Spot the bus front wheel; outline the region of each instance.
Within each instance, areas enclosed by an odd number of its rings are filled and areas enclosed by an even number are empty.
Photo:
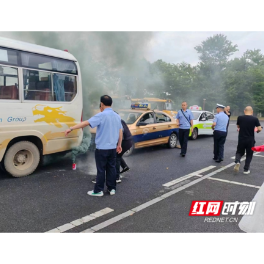
[[[37,168],[40,161],[40,154],[39,150],[36,145],[31,142],[27,141],[20,141],[11,146],[7,151],[5,156],[4,163],[4,164],[6,171],[14,177],[20,177],[27,176],[33,173],[36,169]]]

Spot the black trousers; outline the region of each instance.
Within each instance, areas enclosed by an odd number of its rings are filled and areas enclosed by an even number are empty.
[[[217,160],[224,159],[224,145],[226,140],[227,132],[217,131],[215,129],[214,134],[214,158]]]
[[[236,157],[235,162],[238,163],[238,162],[240,163],[241,158],[245,153],[246,150],[246,158],[245,163],[244,170],[249,170],[253,155],[253,151],[250,149],[255,146],[255,142],[254,138],[249,137],[247,138],[239,138],[238,144],[237,146]]]
[[[190,129],[179,129],[179,140],[181,147],[181,154],[186,154],[187,150],[187,146],[189,137]]]
[[[116,149],[101,150],[97,149],[95,151],[95,159],[96,163],[97,171],[96,183],[94,187],[94,192],[97,193],[101,191],[104,191],[104,184],[106,180],[106,186],[110,192],[113,188],[115,191],[116,187]]]
[[[133,143],[132,140],[123,140],[122,143],[122,151],[119,155],[117,152],[116,159],[116,179],[119,179],[120,177],[120,164],[122,168],[128,167],[127,166],[127,165],[123,158],[122,157],[125,152],[131,148]]]

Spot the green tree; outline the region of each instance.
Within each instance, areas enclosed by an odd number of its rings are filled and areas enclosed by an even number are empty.
[[[234,52],[238,51],[237,46],[238,45],[233,45],[231,41],[227,40],[227,37],[221,34],[218,34],[208,38],[199,45],[194,48],[198,52],[201,62],[208,65],[213,64],[218,65],[223,67],[227,62],[230,56],[234,54]]]

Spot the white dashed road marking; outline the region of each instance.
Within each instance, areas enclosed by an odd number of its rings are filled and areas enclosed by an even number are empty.
[[[210,170],[216,167],[217,166],[209,166],[205,168],[189,174],[176,179],[167,183],[163,184],[164,187],[169,187],[178,183],[194,176],[198,176],[201,177],[200,173],[202,173],[206,171]]]
[[[49,231],[45,232],[46,233],[62,233],[78,226],[88,222],[106,214],[111,213],[109,212],[115,211],[112,209],[107,207],[107,208],[101,210],[86,216],[79,219],[77,219],[71,222],[58,227]]]
[[[255,188],[259,189],[260,187],[261,186],[257,186],[243,183],[232,181],[230,181],[222,179],[209,177],[209,178],[206,179],[212,180],[224,182],[238,185],[249,187]]]

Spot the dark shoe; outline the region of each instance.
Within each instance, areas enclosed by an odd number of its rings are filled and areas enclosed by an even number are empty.
[[[92,183],[96,183],[96,179],[95,177],[92,181]]]
[[[215,162],[219,163],[223,160],[215,160]]]
[[[213,160],[217,160],[217,158],[213,158]]]
[[[120,173],[121,174],[126,172],[130,170],[130,168],[129,167],[125,167]]]
[[[183,157],[185,157],[186,154],[179,154]]]

